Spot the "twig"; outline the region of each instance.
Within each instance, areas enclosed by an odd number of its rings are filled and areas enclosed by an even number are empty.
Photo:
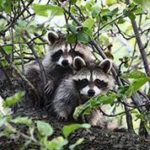
[[[128,131],[132,133],[135,133],[133,126],[132,120],[132,116],[130,112],[129,113],[129,109],[125,104],[124,106],[126,115],[126,119],[128,128]]]
[[[26,10],[33,2],[35,0],[30,0],[29,2],[24,8],[21,12],[20,14],[19,14],[15,17],[14,17],[12,21],[8,24],[6,29],[1,32],[5,32],[9,30],[9,28],[13,28],[14,25],[18,19]]]

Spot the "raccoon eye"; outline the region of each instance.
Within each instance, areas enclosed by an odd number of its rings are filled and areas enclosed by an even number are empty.
[[[99,88],[106,88],[108,84],[105,82],[101,80],[97,79],[96,78],[95,83]]]
[[[58,61],[61,56],[63,53],[63,51],[61,49],[59,50],[52,55],[51,58],[52,56],[52,61]]]
[[[80,80],[80,82],[83,88],[84,87],[87,85],[88,85],[88,80],[87,79],[84,79]]]
[[[75,86],[76,84],[77,89],[82,89],[88,85],[88,80],[87,79],[83,79],[81,80],[74,80]]]

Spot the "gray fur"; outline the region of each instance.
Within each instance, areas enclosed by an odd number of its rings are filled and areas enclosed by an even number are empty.
[[[79,95],[77,90],[75,88],[72,78],[72,76],[71,76],[67,78],[66,78],[63,80],[62,81],[58,87],[56,91],[56,93],[54,97],[52,105],[53,105],[53,108],[55,112],[58,116],[59,118],[63,118],[67,120],[69,116],[73,111],[75,107],[76,107],[78,102],[76,101],[79,99]]]

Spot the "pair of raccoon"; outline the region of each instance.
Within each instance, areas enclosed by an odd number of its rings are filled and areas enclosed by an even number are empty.
[[[81,44],[77,44],[73,47],[65,42],[65,36],[61,33],[49,32],[48,36],[48,40],[50,45],[47,53],[42,61],[42,64],[45,70],[46,74],[46,76],[48,80],[46,85],[43,83],[40,69],[39,64],[35,62],[31,62],[31,63],[25,66],[25,75],[26,77],[32,84],[36,89],[38,95],[30,88],[27,87],[26,98],[29,102],[32,101],[31,104],[38,106],[42,105],[46,103],[46,104],[48,103],[43,100],[44,95],[49,100],[52,96],[53,98],[53,94],[57,86],[60,82],[67,74],[72,74],[76,69],[72,67],[74,57],[78,57],[77,56],[82,58],[87,62],[94,60],[94,58],[91,51],[91,48],[85,45]],[[39,101],[36,100],[39,99]]]
[[[100,94],[105,94],[109,90],[113,88],[114,84],[112,76],[109,73],[111,69],[112,65],[108,59],[104,60],[99,64],[94,64],[94,58],[89,47],[78,43],[74,49],[69,45],[64,43],[64,37],[58,36],[52,32],[48,33],[48,38],[51,45],[51,49],[47,55],[43,59],[42,63],[45,70],[49,79],[46,85],[43,85],[40,74],[40,70],[38,64],[34,63],[30,65],[30,66],[26,68],[26,77],[38,88],[39,94],[44,89],[41,94],[46,93],[48,101],[56,114],[58,118],[65,120],[72,118],[73,110],[74,112],[75,107],[83,103],[84,103],[92,97],[94,97]],[[92,125],[102,124],[102,114],[98,111],[94,111],[91,116],[90,121]],[[37,78],[35,75],[37,73]],[[35,80],[33,82],[34,77]]]

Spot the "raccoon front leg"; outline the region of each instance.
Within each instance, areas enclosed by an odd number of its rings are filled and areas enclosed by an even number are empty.
[[[70,101],[69,103],[70,99],[67,103],[67,99],[63,98],[65,99],[60,99],[56,100],[56,98],[53,102],[53,107],[56,114],[57,119],[63,121],[69,120],[67,119],[70,118],[73,111],[73,107],[74,108],[71,103]]]
[[[78,104],[77,99],[78,101],[78,98],[75,94],[74,96],[74,91],[71,91],[67,90],[64,94],[64,96],[61,91],[61,89],[59,92],[59,89],[56,93],[56,94],[52,103],[55,114],[56,112],[57,118],[57,119],[61,120],[65,120],[65,121],[69,119],[73,120],[71,119],[73,118],[72,115],[73,113],[75,108]]]

